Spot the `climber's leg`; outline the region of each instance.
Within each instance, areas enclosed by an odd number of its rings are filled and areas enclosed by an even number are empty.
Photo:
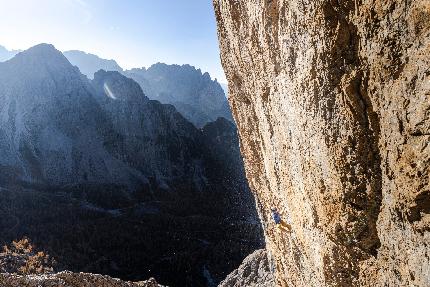
[[[282,221],[278,224],[279,228],[289,232],[291,231],[291,225],[287,223],[283,220],[280,220]]]

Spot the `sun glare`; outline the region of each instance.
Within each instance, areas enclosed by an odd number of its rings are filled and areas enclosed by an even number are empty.
[[[112,99],[116,100],[117,99],[113,93],[110,88],[107,84],[108,83],[104,83],[103,88],[104,86],[104,90],[107,96]]]

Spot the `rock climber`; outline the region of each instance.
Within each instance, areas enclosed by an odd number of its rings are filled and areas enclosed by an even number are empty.
[[[283,230],[286,231],[290,232],[291,230],[291,226],[282,219],[281,216],[276,208],[273,207],[271,210],[272,212],[272,217],[275,223],[278,228]]]

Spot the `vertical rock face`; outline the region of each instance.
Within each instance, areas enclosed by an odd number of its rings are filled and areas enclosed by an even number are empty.
[[[429,187],[430,157],[430,44],[430,6],[428,1],[352,1],[214,0],[223,65],[229,82],[229,101],[238,127],[248,180],[255,195],[265,229],[267,247],[276,267],[276,278],[278,286],[353,286],[364,285],[395,286],[428,286],[430,267],[430,191]],[[270,210],[273,206],[278,208],[283,218],[292,224],[291,234],[277,230],[270,217]]]

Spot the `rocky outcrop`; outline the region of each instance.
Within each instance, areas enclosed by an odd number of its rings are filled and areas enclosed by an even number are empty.
[[[118,64],[115,60],[110,60],[104,59],[92,54],[83,52],[78,50],[67,51],[63,52],[64,56],[68,59],[71,64],[78,67],[82,73],[88,77],[89,79],[93,79],[96,72],[100,70],[111,71],[115,71],[122,72],[123,70]]]
[[[206,123],[214,121],[219,117],[223,117],[232,121],[231,113],[223,89],[216,79],[212,80],[210,76],[207,72],[202,74],[201,70],[189,65],[169,65],[161,63],[157,63],[148,68],[132,69],[124,72],[126,76],[130,77],[140,84],[145,94],[151,99],[160,101],[161,103],[174,105],[180,113],[197,127],[202,128]]]
[[[146,281],[135,282],[137,283],[122,281],[111,277],[87,273],[59,272],[61,273],[54,274],[34,275],[26,276],[10,274],[0,274],[0,286],[5,287],[163,287],[152,278]]]
[[[239,267],[227,276],[227,278],[220,283],[217,287],[241,287],[245,286],[250,287],[271,287],[275,286],[275,283],[273,275],[271,272],[270,264],[268,260],[266,251],[263,249],[256,251],[247,257]]]
[[[255,195],[264,227],[267,247],[276,267],[276,285],[282,286],[430,286],[430,207],[429,173],[430,169],[430,88],[429,84],[430,8],[428,1],[331,1],[327,0],[309,1],[260,0],[254,1],[214,0],[222,60],[229,84],[229,101],[238,127],[248,180]],[[275,206],[286,221],[291,222],[292,233],[276,230],[268,211]]]

